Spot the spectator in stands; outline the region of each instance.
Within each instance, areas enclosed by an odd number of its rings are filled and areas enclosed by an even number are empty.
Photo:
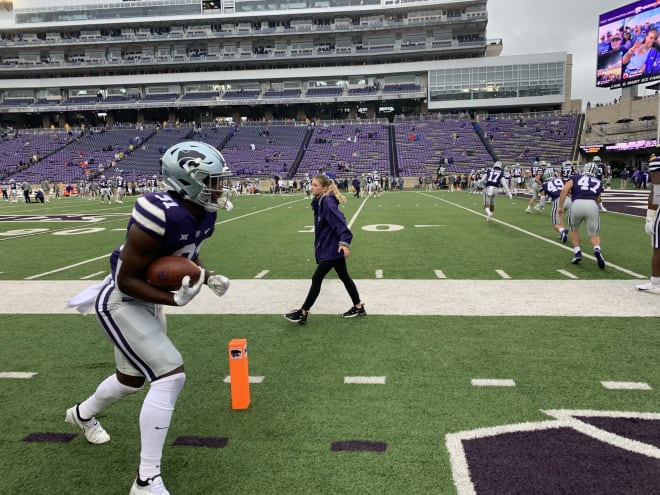
[[[312,277],[312,283],[305,300],[300,308],[283,315],[288,321],[305,325],[309,311],[315,302],[320,292],[323,279],[333,268],[342,281],[353,303],[352,307],[341,315],[346,318],[365,316],[366,312],[360,298],[358,290],[347,269],[346,259],[350,254],[349,246],[353,237],[343,214],[339,209],[339,203],[347,200],[339,191],[334,181],[322,173],[312,178],[311,187],[313,198],[311,207],[314,211],[315,255],[317,267]]]

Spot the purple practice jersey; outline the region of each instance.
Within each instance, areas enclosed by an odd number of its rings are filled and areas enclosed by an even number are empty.
[[[165,192],[157,192],[143,195],[137,199],[128,224],[127,231],[134,225],[161,242],[163,248],[161,256],[172,255],[185,257],[192,260],[198,256],[203,241],[213,233],[217,216],[216,212],[206,212],[200,222],[191,211],[181,204],[180,199]],[[110,260],[113,279],[116,275],[116,266],[122,246],[116,249],[112,254]]]
[[[543,181],[542,188],[547,198],[548,197],[553,201],[558,199],[564,186],[564,182],[562,178],[557,177],[544,182]]]
[[[503,178],[503,170],[494,168],[489,168],[485,173],[485,179],[484,186],[487,187],[492,186],[497,187],[501,187],[501,181]]]
[[[592,200],[596,201],[597,197],[603,192],[603,186],[601,181],[595,177],[578,173],[571,176],[570,180],[572,180],[573,184],[571,191],[571,197],[573,201],[580,199]]]

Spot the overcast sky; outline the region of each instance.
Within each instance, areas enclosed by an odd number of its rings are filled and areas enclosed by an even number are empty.
[[[633,2],[625,0],[488,0],[488,17],[487,36],[489,40],[502,38],[503,46],[502,56],[524,54],[554,52],[565,52],[573,54],[572,90],[572,99],[583,99],[583,109],[587,101],[605,103],[619,97],[621,93],[620,89],[597,88],[595,84],[596,48],[599,15]],[[639,88],[639,96],[647,95],[644,85]]]

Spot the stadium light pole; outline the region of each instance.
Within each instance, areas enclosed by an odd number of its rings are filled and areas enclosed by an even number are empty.
[[[660,82],[651,85],[646,87],[646,89],[651,91],[655,90],[657,92],[658,106],[658,114],[656,118],[656,147],[660,147]]]

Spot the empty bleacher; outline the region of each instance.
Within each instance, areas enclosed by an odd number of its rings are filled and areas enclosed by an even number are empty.
[[[427,120],[400,122],[395,124],[396,143],[399,171],[401,176],[417,176],[437,169],[446,159],[448,163],[446,167],[448,171],[462,173],[476,168],[480,168],[490,165],[493,159],[480,138],[475,131],[471,121],[467,119],[455,120]]]
[[[449,172],[464,173],[490,166],[498,158],[508,165],[517,162],[525,166],[535,159],[545,160],[555,165],[571,157],[578,125],[578,115],[553,115],[489,120],[478,122],[465,118],[406,120],[397,119],[395,123],[360,121],[326,124],[319,122],[313,125],[247,123],[240,127],[211,125],[199,128],[181,127],[115,129],[83,135],[58,130],[24,133],[0,141],[0,177],[37,182],[44,177],[52,181],[69,182],[96,175],[114,165],[134,180],[160,174],[160,158],[164,150],[179,141],[187,139],[204,141],[220,149],[235,177],[269,177],[298,178],[323,172],[331,172],[338,178],[350,178],[375,170],[386,176],[395,171],[402,177],[415,177],[436,171],[443,164]]]
[[[518,162],[522,164],[527,164],[537,159],[549,162],[555,166],[566,160],[570,160],[577,133],[578,116],[574,114],[567,115],[502,119],[491,118],[479,124],[485,140],[492,148],[496,156],[501,160],[507,163]]]
[[[283,125],[259,126],[243,126],[238,129],[221,151],[233,173],[240,176],[283,176],[287,175],[301,150],[307,131],[307,126]]]
[[[347,124],[317,125],[296,173],[296,177],[302,177],[307,173],[310,177],[322,171],[332,171],[337,178],[351,177],[376,170],[383,174],[389,174],[391,169],[388,124],[373,123]]]

